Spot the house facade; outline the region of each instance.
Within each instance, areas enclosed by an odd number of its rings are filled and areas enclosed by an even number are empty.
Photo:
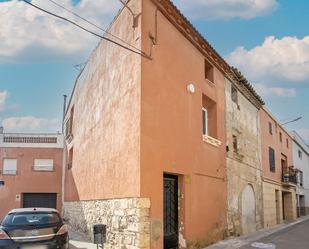
[[[294,131],[292,132],[293,144],[293,164],[297,172],[297,186],[296,190],[297,206],[297,216],[309,215],[309,148],[303,140],[298,134],[298,133]]]
[[[38,134],[6,133],[1,133],[0,138],[0,219],[3,219],[6,213],[12,209],[24,207],[49,207],[56,208],[61,212],[61,195],[63,152],[63,136],[59,134]]]
[[[292,138],[290,135],[270,113],[266,108],[262,108],[260,112],[262,151],[263,183],[264,223],[265,228],[281,223],[286,220],[287,221],[296,219],[296,187],[297,183],[296,174],[296,170],[293,165]]]
[[[143,51],[142,57],[102,40],[92,54],[86,66],[77,79],[65,117],[66,137],[66,152],[64,206],[64,215],[69,221],[71,229],[86,233],[90,238],[93,224],[101,223],[107,225],[107,237],[106,248],[183,248],[205,246],[224,237],[226,226],[226,211],[227,205],[226,180],[225,91],[225,74],[230,72],[230,67],[225,62],[170,1],[133,0],[128,3],[133,13],[142,13],[134,18],[127,8],[122,9],[108,30]]]
[[[225,99],[227,150],[227,173],[228,205],[228,232],[230,236],[237,236],[251,233],[262,228],[263,214],[262,168],[261,165],[261,140],[259,111],[264,103],[262,99],[258,96],[249,83],[245,78],[237,69],[233,69],[234,76],[231,80],[226,77],[225,86]]]

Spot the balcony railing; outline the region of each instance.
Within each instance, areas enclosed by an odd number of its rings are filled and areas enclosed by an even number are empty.
[[[282,171],[282,182],[286,183],[290,183],[297,184],[297,177],[298,171],[296,170],[292,167],[287,167],[289,168],[283,168]]]

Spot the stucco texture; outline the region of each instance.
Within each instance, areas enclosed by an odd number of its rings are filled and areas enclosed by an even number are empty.
[[[179,194],[180,198],[180,236],[181,247],[187,247],[191,244],[197,244],[204,245],[223,238],[226,222],[226,175],[224,113],[224,76],[218,68],[214,67],[214,84],[206,81],[205,76],[204,62],[205,58],[160,11],[156,11],[156,6],[150,1],[143,1],[142,35],[143,39],[142,47],[144,51],[149,51],[152,45],[148,35],[155,37],[156,43],[152,48],[152,60],[142,59],[141,131],[141,197],[150,197],[152,205],[150,215],[153,222],[163,224],[163,173],[178,175],[180,180]],[[223,143],[218,147],[203,141],[202,134],[202,98],[203,94],[214,102],[216,115],[210,124],[215,126],[216,131],[215,137]],[[162,248],[163,234],[161,230],[161,236],[152,241],[152,248]],[[187,90],[187,85],[191,83],[195,86],[195,92],[191,95]]]
[[[66,169],[65,190],[65,201],[71,201],[128,197],[135,197],[140,195],[140,169],[139,165],[140,151],[140,95],[141,73],[141,57],[109,42],[102,40],[89,58],[88,62],[78,79],[68,109],[66,120],[70,118],[70,110],[74,106],[73,139],[67,145],[67,152],[73,147],[73,161],[71,170]],[[109,31],[115,35],[138,47],[140,46],[140,25],[133,29],[133,17],[127,9],[123,9],[115,19]],[[131,2],[131,6],[137,14],[140,10],[140,1]]]

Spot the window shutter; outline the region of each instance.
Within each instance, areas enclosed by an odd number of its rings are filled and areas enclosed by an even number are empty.
[[[4,159],[3,164],[3,174],[11,175],[15,175],[17,172],[17,159]]]
[[[271,172],[275,172],[275,153],[274,148],[273,150],[270,146],[269,149],[269,158],[270,170]]]
[[[34,170],[39,171],[53,171],[54,167],[54,164],[53,159],[35,159],[34,162]]]
[[[203,130],[203,135],[208,135],[208,113],[206,108],[203,108],[202,110],[202,114]]]

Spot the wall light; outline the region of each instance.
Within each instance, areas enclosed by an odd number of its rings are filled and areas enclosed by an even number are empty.
[[[191,83],[187,85],[187,91],[192,94],[195,93],[195,88],[194,84]]]

